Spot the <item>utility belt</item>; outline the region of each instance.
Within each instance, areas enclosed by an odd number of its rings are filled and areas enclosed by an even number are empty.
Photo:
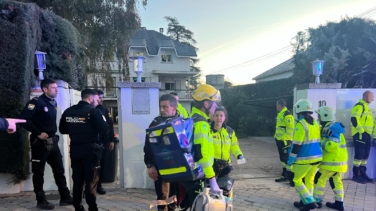
[[[219,170],[221,170],[229,166],[229,161],[227,160],[218,159],[214,159],[214,163],[213,165]]]
[[[47,151],[51,151],[53,148],[53,144],[54,142],[58,142],[59,140],[59,136],[57,135],[52,136],[54,137],[50,137],[44,140],[41,139],[37,137],[33,138],[33,140],[32,145],[33,145],[39,141],[43,141],[46,149]]]

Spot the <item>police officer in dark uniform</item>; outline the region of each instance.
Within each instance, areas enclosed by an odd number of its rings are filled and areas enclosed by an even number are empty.
[[[177,187],[177,183],[164,182],[159,174],[157,170],[158,168],[154,159],[154,155],[153,154],[148,136],[146,136],[144,150],[144,162],[148,169],[148,174],[151,179],[154,180],[156,195],[157,193],[157,200],[165,200],[170,197],[176,194]],[[170,94],[166,94],[161,96],[159,100],[160,108],[160,116],[155,117],[149,126],[149,128],[153,127],[161,123],[178,118],[179,116],[176,111],[177,107],[177,102],[174,96]],[[170,204],[169,206],[163,205],[158,205],[158,211],[171,211],[175,210],[175,204]]]
[[[101,166],[98,184],[97,187],[97,193],[102,195],[107,193],[106,192],[104,188],[103,188],[101,183],[105,173],[104,170],[105,161],[107,152],[107,147],[111,152],[114,148],[114,144],[115,140],[113,122],[109,112],[108,108],[103,105],[103,95],[104,95],[103,91],[99,90],[94,90],[98,92],[98,94],[99,98],[97,107],[105,118],[107,123],[110,127],[110,131],[108,136],[107,137],[103,136],[100,136],[100,140],[104,147],[101,162]]]
[[[76,211],[80,211],[85,210],[82,204],[82,198],[83,186],[85,183],[85,197],[86,201],[89,206],[89,211],[96,211],[98,210],[96,202],[96,192],[100,166],[100,162],[102,150],[103,147],[99,141],[98,134],[105,136],[107,136],[109,131],[109,127],[100,111],[95,108],[98,104],[98,93],[91,89],[86,89],[81,92],[82,101],[75,105],[69,108],[64,112],[60,121],[59,129],[62,134],[68,134],[71,140],[70,147],[71,166],[73,171],[72,180],[73,178],[73,205]]]
[[[22,125],[25,129],[31,132],[30,139],[31,144],[32,172],[33,174],[32,179],[37,201],[37,207],[44,210],[50,210],[54,209],[54,206],[46,200],[45,193],[43,189],[45,164],[47,163],[51,166],[60,195],[60,206],[68,205],[72,205],[72,198],[66,183],[66,178],[64,175],[64,170],[61,153],[58,144],[59,137],[55,134],[57,131],[56,119],[57,111],[57,104],[54,99],[57,95],[58,91],[56,82],[51,79],[45,79],[41,81],[41,88],[43,93],[40,97],[36,97],[29,101],[21,113],[19,117],[28,121]]]

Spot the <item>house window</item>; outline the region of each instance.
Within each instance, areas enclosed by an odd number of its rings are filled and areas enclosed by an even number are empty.
[[[137,77],[133,77],[132,80],[133,78],[133,82],[137,82]],[[145,77],[141,77],[141,82],[145,82]]]
[[[161,62],[165,62],[168,63],[172,62],[171,57],[171,55],[161,55]]]
[[[165,90],[175,90],[175,84],[173,83],[165,83]]]

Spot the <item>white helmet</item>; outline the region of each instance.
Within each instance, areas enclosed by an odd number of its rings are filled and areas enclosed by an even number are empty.
[[[296,114],[298,114],[302,112],[306,112],[313,113],[313,108],[312,104],[309,100],[305,99],[302,99],[298,101],[294,106],[294,110]]]
[[[327,106],[323,106],[321,107],[315,111],[320,117],[320,120],[326,122],[330,122],[335,120],[335,113],[333,109],[331,107]]]

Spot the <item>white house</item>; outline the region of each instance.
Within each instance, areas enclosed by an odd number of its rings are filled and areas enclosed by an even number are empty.
[[[191,96],[191,91],[187,88],[191,78],[198,73],[190,70],[190,57],[197,57],[196,50],[192,47],[174,40],[160,32],[153,30],[140,29],[138,32],[131,37],[128,52],[129,57],[138,56],[142,56],[145,58],[144,71],[141,78],[143,82],[161,82],[162,86],[160,90],[160,95],[168,93],[175,92],[179,95],[180,102],[189,112],[191,109],[191,103],[193,100]],[[112,69],[113,69],[110,77],[105,77],[104,73],[92,73],[88,74],[87,83],[87,87],[91,88],[95,86],[103,90],[104,92],[104,103],[110,110],[115,120],[117,115],[117,90],[116,86],[119,81],[123,81],[123,74],[119,72],[116,61],[110,64]],[[133,71],[133,62],[131,58],[129,61],[130,73],[130,80],[136,82],[138,74]],[[103,78],[111,79],[111,81],[107,81]]]
[[[160,95],[173,92],[179,93],[180,102],[189,112],[191,109],[190,105],[192,101],[191,93],[188,89],[188,85],[191,77],[198,73],[190,70],[190,58],[197,56],[195,49],[192,47],[172,39],[162,33],[152,30],[141,29],[131,37],[129,51],[129,56],[141,56],[145,57],[144,71],[142,74],[142,81],[149,82],[161,82]],[[134,71],[130,70],[130,78],[136,81],[137,75]],[[132,68],[133,64],[131,60],[129,66]]]
[[[253,78],[256,82],[256,83],[270,81],[282,79],[291,77],[293,74],[293,70],[295,67],[295,63],[294,65],[293,60],[292,58],[272,68]]]

